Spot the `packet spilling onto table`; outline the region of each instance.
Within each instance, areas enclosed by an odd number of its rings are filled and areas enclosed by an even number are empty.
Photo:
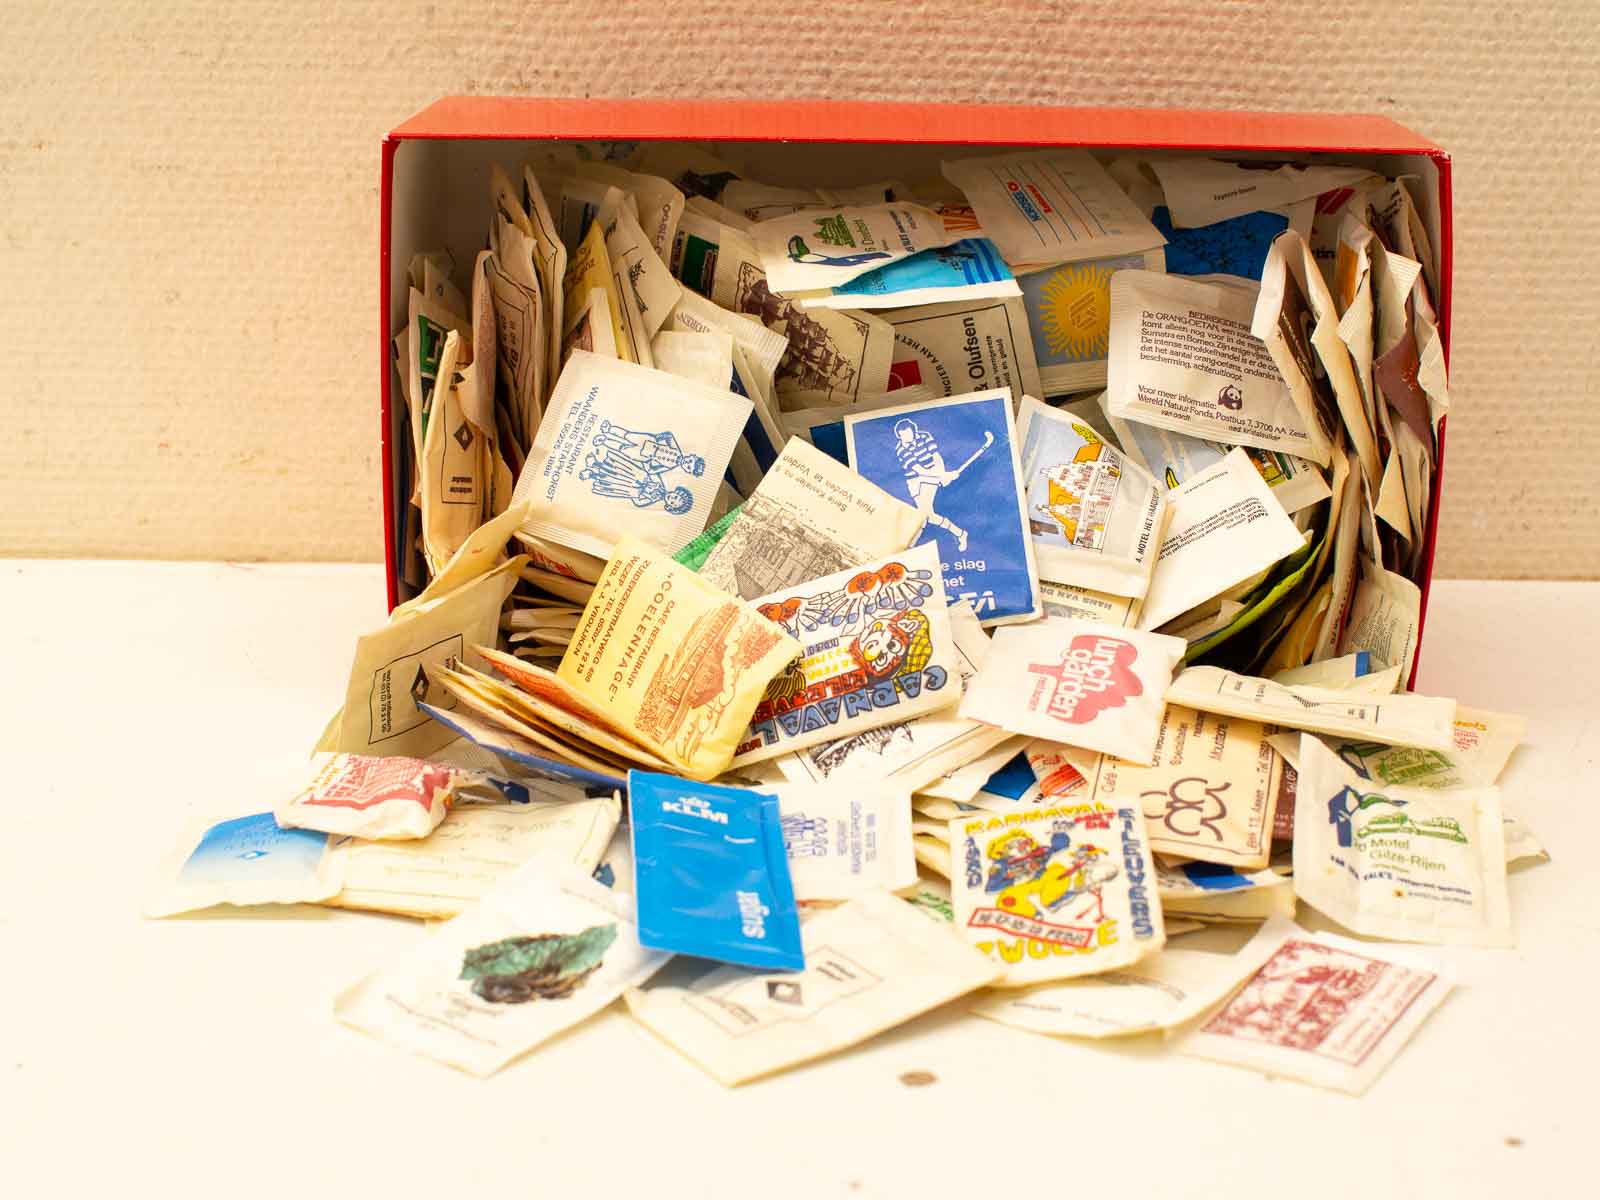
[[[1353,1092],[1367,1087],[1451,987],[1443,966],[1294,926],[1301,902],[1358,936],[1472,948],[1510,945],[1516,896],[1505,864],[1545,859],[1506,763],[1528,732],[1490,690],[1468,705],[1413,689],[1448,384],[1430,219],[1408,182],[1345,165],[1039,149],[945,153],[914,172],[767,176],[737,146],[646,142],[485,146],[504,158],[445,227],[473,230],[468,254],[428,249],[403,263],[410,288],[391,343],[405,420],[396,423],[398,608],[356,644],[342,703],[301,777],[179,837],[147,912],[309,903],[450,922],[336,998],[337,1018],[386,1042],[484,1075],[609,1005],[730,1086],[831,1055],[940,1005],[1049,1037],[1171,1037],[1178,1051]],[[1232,925],[1262,931],[1237,954],[1167,946],[1181,930],[1213,945]]]

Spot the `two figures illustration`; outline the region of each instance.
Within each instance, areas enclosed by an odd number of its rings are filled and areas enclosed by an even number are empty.
[[[627,499],[639,509],[659,505],[673,515],[685,513],[693,506],[694,498],[689,488],[679,485],[668,488],[664,478],[677,469],[696,479],[704,474],[704,457],[684,452],[670,431],[655,433],[630,430],[608,422],[602,422],[591,443],[592,447],[578,478],[589,483],[593,494],[610,498]]]

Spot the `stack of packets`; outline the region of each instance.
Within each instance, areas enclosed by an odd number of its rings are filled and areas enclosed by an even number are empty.
[[[1410,692],[1438,428],[1448,401],[1435,309],[1436,267],[1409,183],[1346,167],[1097,158],[1073,148],[945,162],[941,178],[833,189],[768,185],[700,146],[557,146],[487,180],[485,249],[468,265],[419,254],[394,358],[409,412],[411,501],[399,548],[408,599],[357,645],[348,690],[304,782],[263,811],[193,831],[148,909],[163,916],[214,904],[313,903],[448,921],[405,956],[337,994],[337,1019],[386,1042],[485,1075],[620,998],[632,1018],[722,1082],[733,1085],[837,1051],[957,998],[980,1017],[1058,1039],[1163,1033],[1176,1050],[1352,1092],[1366,1088],[1452,987],[1452,974],[1421,955],[1299,928],[1299,902],[1364,939],[1498,947],[1512,944],[1506,863],[1544,854],[1495,786],[1523,731],[1520,719]],[[1250,940],[1232,956],[1170,944],[1205,926],[1245,926]]]

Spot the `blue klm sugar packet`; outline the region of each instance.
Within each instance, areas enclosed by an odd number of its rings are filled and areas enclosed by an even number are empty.
[[[693,782],[669,775],[630,771],[629,784],[639,941],[646,946],[755,968],[803,970],[805,966],[797,912],[776,797],[759,791]]]

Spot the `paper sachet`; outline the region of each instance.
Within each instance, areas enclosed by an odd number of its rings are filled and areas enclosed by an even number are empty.
[[[1128,967],[1085,978],[1038,985],[1020,990],[995,991],[976,1000],[971,1012],[1006,1025],[1040,1034],[1098,1039],[1129,1036],[1177,1028],[1221,1002],[1251,971],[1235,956],[1167,948]]]
[[[1321,164],[1313,165],[1286,163],[1270,170],[1259,164],[1238,164],[1211,158],[1156,158],[1149,162],[1161,184],[1174,224],[1183,227],[1205,226],[1260,210],[1281,207],[1341,187],[1363,184],[1376,178],[1368,168]]]
[[[755,762],[951,706],[961,699],[957,657],[935,548],[925,543],[895,555],[873,561],[755,601],[755,610],[802,645],[801,656],[783,669],[766,688],[734,753],[734,765]]]
[[[1297,910],[1292,878],[1268,868],[1241,873],[1230,867],[1204,862],[1186,862],[1175,866],[1157,865],[1156,872],[1159,894],[1164,914],[1169,917],[1183,917],[1209,924],[1257,923],[1277,915],[1292,918]]]
[[[1250,332],[1257,290],[1141,271],[1118,271],[1112,278],[1110,342],[1107,382],[1107,411],[1122,419],[1154,425],[1195,437],[1288,453],[1326,465],[1331,459],[1325,448],[1321,454],[1266,346]]]
[[[626,989],[642,982],[666,961],[667,956],[638,945],[630,898],[613,893],[581,873],[556,862],[535,857],[475,906],[439,929],[393,963],[340,994],[334,1002],[334,1015],[343,1023],[383,1041],[480,1076],[488,1076],[556,1034],[607,1006]]]
[[[1031,620],[1041,612],[1032,540],[1028,536],[1010,393],[1003,389],[845,417],[845,434],[850,466],[893,495],[906,495],[927,520],[921,540],[938,546],[945,590],[949,598],[969,600],[986,627]]]
[[[1525,733],[1525,720],[1518,716],[1466,708],[1458,705],[1453,723],[1454,747],[1446,752],[1355,741],[1336,743],[1331,747],[1345,764],[1379,785],[1436,788],[1487,786],[1495,783]]]
[[[1171,513],[1143,602],[1139,626],[1153,630],[1208,599],[1227,592],[1307,545],[1242,449],[1235,449],[1215,465],[1168,494]]]
[[[644,332],[638,328],[630,330],[624,319],[623,299],[618,293],[607,251],[604,232],[599,219],[589,224],[587,234],[572,248],[561,290],[568,299],[562,331],[564,362],[573,348],[585,348],[585,342],[593,346],[601,336],[591,330],[593,326],[604,327],[605,337],[619,358],[630,363],[639,362],[636,338]],[[597,293],[604,297],[603,307],[590,299]]]
[[[1332,1090],[1361,1094],[1373,1083],[1455,984],[1452,974],[1389,947],[1303,930],[1286,919],[1270,921],[1239,954],[1256,966],[1244,986],[1210,1018],[1179,1037],[1173,1047],[1180,1053],[1258,1070],[1273,1077],[1290,1078]]]
[[[1376,785],[1345,764],[1314,737],[1302,737],[1294,839],[1294,887],[1300,898],[1352,931],[1374,937],[1445,944],[1508,946],[1513,941],[1506,887],[1504,831],[1498,790],[1493,787],[1437,789]]]
[[[1284,759],[1265,741],[1269,730],[1261,724],[1168,704],[1162,714],[1151,766],[1104,756],[1092,778],[1092,796],[1109,804],[1116,798],[1140,797],[1153,851],[1248,868],[1266,867],[1270,855],[1273,818],[1284,783]]]
[[[1447,751],[1453,744],[1454,700],[1416,695],[1362,696],[1336,690],[1284,685],[1210,666],[1193,666],[1181,672],[1166,691],[1167,701],[1213,712],[1324,734]]]
[[[795,896],[798,901],[839,901],[872,891],[899,891],[915,885],[917,874],[909,824],[910,792],[904,784],[859,782],[847,788],[829,784],[778,784],[771,788],[778,797],[782,834]]]
[[[1138,598],[1114,595],[1071,584],[1058,583],[1041,579],[1040,583],[1041,597],[1045,616],[1084,620],[1108,624],[1119,627],[1136,627],[1142,601]]]
[[[949,822],[951,879],[956,929],[1005,973],[998,985],[1011,987],[1121,968],[1161,948],[1164,942],[1161,908],[1155,897],[1155,872],[1139,811],[1088,803],[1053,805],[1004,815],[984,814]]]
[[[145,917],[161,918],[221,905],[243,906],[316,902],[336,894],[342,883],[338,864],[329,853],[329,836],[318,831],[281,828],[270,812],[216,822],[208,820],[192,824],[160,871],[161,882],[143,908]]]
[[[717,487],[751,411],[751,401],[727,391],[698,386],[675,376],[576,351],[564,368],[514,494],[515,501],[532,504],[524,532],[605,559],[623,530],[670,554],[691,540],[708,522]]]
[[[777,797],[764,791],[697,783],[663,775],[634,771],[629,774],[629,798],[640,940],[645,944],[684,954],[755,967],[804,970],[795,898]]]
[[[431,836],[417,841],[383,843],[344,838],[335,842],[331,855],[342,877],[342,889],[321,903],[331,907],[384,912],[429,919],[447,919],[464,912],[535,856],[568,864],[584,875],[592,872],[620,820],[621,803],[615,794],[588,797],[580,787],[551,783],[527,784],[530,798],[522,802],[478,803],[454,807]]]
[[[1183,641],[1158,634],[1116,629],[1096,622],[1051,618],[1022,628],[997,630],[983,665],[964,696],[959,714],[1022,734],[1117,755],[1132,762],[1152,760],[1169,682],[1187,647]]]
[[[843,307],[876,310],[961,301],[968,302],[1021,295],[1020,287],[992,242],[982,237],[965,238],[941,248],[920,251],[864,273],[843,284],[798,297],[804,307]]]
[[[791,440],[699,570],[702,580],[748,600],[791,587],[909,548],[922,529],[923,517],[917,510],[798,438]]]
[[[981,792],[992,775],[1016,757],[1032,739],[1014,735],[998,730],[1006,735],[976,757],[952,769],[936,780],[919,788],[917,796],[967,804]],[[965,681],[970,684],[970,677]]]
[[[1165,240],[1105,171],[1088,150],[1064,147],[942,162],[943,176],[964,193],[986,235],[995,243],[1012,268],[1103,258],[1158,248]]]
[[[929,385],[940,395],[947,396],[1001,388],[1009,388],[1014,402],[1024,394],[1040,396],[1042,385],[1028,332],[1028,317],[1019,298],[1006,298],[924,305],[881,314],[894,327],[895,341],[891,379],[898,387]]]
[[[1097,435],[1091,428],[1025,394],[1018,409],[1021,466],[1034,551],[1041,579],[1059,579],[1104,592],[1140,597],[1147,591],[1166,523],[1167,501],[1162,487],[1146,472]]]
[[[789,293],[840,286],[860,275],[916,253],[946,246],[979,232],[972,210],[956,207],[936,210],[919,205],[899,202],[862,206],[804,210],[756,223],[750,232],[770,287],[777,292]]]
[[[1161,248],[1132,254],[1056,265],[1025,275],[1019,280],[1040,379],[1041,395],[1052,397],[1106,386],[1109,347],[1111,278],[1116,271],[1134,269],[1163,272],[1165,260]]]
[[[351,754],[319,754],[313,756],[313,779],[299,792],[278,805],[273,813],[281,826],[354,836],[372,840],[398,840],[426,838],[441,822],[468,776],[440,763],[400,756],[378,758]]]
[[[952,934],[947,926],[927,919],[906,902],[877,892],[811,917],[802,926],[807,966],[801,973],[761,974],[730,967],[711,971],[685,986],[658,986],[627,994],[629,1011],[636,1020],[729,1087],[844,1049],[991,982],[996,969]]]

